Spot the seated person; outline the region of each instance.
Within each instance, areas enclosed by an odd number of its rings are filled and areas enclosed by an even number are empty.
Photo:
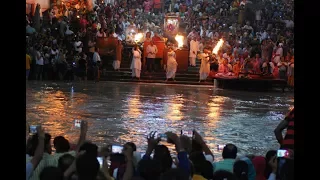
[[[252,59],[251,61],[253,66],[252,71],[252,72],[256,74],[260,74],[261,72],[260,68],[260,64],[259,60],[255,59]]]
[[[236,75],[234,76],[238,76],[239,75],[241,66],[240,61],[238,58],[233,66],[233,73]]]

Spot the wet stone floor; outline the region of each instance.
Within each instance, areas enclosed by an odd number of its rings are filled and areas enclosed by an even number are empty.
[[[74,119],[87,120],[89,124],[88,139],[101,146],[108,144],[122,144],[128,141],[136,142],[139,151],[143,152],[146,147],[146,135],[151,131],[157,131],[161,133],[168,131],[180,133],[180,129],[187,130],[195,129],[202,135],[209,146],[213,151],[217,159],[221,159],[221,152],[215,147],[228,143],[233,143],[238,146],[240,155],[251,153],[263,155],[269,150],[279,148],[274,136],[273,130],[292,106],[294,101],[293,93],[267,92],[248,92],[217,89],[211,86],[197,86],[136,83],[104,82],[95,83],[91,82],[74,83],[32,82],[27,82],[26,93],[26,107],[27,121],[31,124],[42,124],[53,137],[63,134],[71,143],[76,143],[79,135],[79,129],[74,126]]]

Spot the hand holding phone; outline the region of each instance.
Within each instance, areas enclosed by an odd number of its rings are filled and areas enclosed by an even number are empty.
[[[286,158],[290,157],[290,154],[288,150],[283,150],[281,149],[277,151],[277,157],[280,158]]]
[[[160,141],[167,141],[167,135],[165,134],[158,134],[158,136],[156,136],[162,140]]]
[[[78,128],[81,128],[81,120],[75,120],[74,122],[74,126]]]
[[[37,126],[35,125],[31,125],[29,128],[29,133],[32,134],[36,134],[37,132]]]
[[[98,163],[99,161],[100,168],[104,167],[103,166],[104,161],[103,157],[97,157]]]
[[[217,150],[219,151],[224,150],[222,149],[226,146],[224,145],[217,145]]]
[[[181,130],[181,135],[188,136],[186,137],[193,138],[194,132],[191,130]]]

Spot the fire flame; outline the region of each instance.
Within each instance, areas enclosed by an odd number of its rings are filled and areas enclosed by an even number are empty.
[[[175,39],[178,43],[178,48],[184,47],[183,46],[184,36],[180,35],[176,35],[175,38]]]
[[[224,42],[224,40],[222,39],[220,39],[216,46],[214,48],[212,52],[213,54],[217,54],[219,50],[222,46]]]
[[[136,35],[135,33],[134,40],[136,42],[140,42],[143,37],[143,34],[141,33],[137,33]]]

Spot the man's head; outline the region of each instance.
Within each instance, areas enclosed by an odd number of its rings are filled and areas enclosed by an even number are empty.
[[[222,155],[223,159],[236,159],[237,155],[237,147],[233,144],[227,144],[223,149]]]
[[[126,142],[128,143],[124,144],[124,149],[122,150],[126,150],[129,145],[135,153],[136,149],[136,145],[132,142]]]
[[[80,147],[79,152],[84,151],[85,151],[86,156],[92,156],[96,158],[98,154],[98,149],[97,145],[94,144],[90,142],[86,142]]]
[[[76,160],[76,168],[79,180],[80,179],[96,179],[97,176],[100,168],[100,165],[96,157],[89,155],[88,156],[87,151],[84,155],[80,155]]]
[[[97,47],[95,47],[95,52],[99,52],[99,48]]]
[[[62,136],[59,136],[55,137],[53,141],[54,147],[56,149],[56,153],[61,153],[68,152],[70,150],[70,146],[69,141]]]

